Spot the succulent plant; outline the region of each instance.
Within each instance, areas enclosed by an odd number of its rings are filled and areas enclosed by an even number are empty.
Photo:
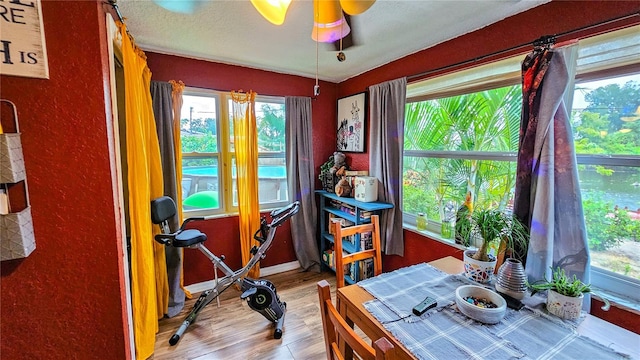
[[[544,280],[537,281],[528,285],[534,295],[537,292],[547,290],[553,290],[563,295],[571,297],[577,297],[584,293],[591,292],[590,284],[585,284],[580,280],[579,280],[575,274],[570,278],[561,267],[557,267],[553,272],[552,279],[548,280],[545,275]]]

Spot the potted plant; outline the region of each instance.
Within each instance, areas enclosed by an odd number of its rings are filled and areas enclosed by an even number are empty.
[[[585,284],[574,275],[570,278],[561,267],[557,267],[553,272],[551,281],[545,278],[528,285],[533,295],[540,291],[548,290],[547,295],[547,310],[552,314],[564,319],[577,319],[580,315],[584,294],[585,293],[591,292],[590,284]]]
[[[498,254],[506,252],[512,252],[517,244],[527,244],[529,237],[528,229],[516,218],[496,209],[476,210],[469,216],[462,217],[456,225],[456,230],[460,232],[460,236],[465,239],[465,243],[472,244],[476,238],[478,250],[466,250],[464,254],[465,272],[468,278],[482,283],[488,282],[495,269],[497,257],[490,254],[491,244],[498,244]]]

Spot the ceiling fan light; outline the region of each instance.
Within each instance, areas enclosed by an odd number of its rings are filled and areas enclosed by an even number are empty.
[[[350,15],[358,15],[364,12],[370,8],[376,0],[340,0],[341,6],[344,12]]]
[[[288,8],[292,0],[251,0],[251,2],[258,12],[266,19],[270,22],[275,25],[279,25],[283,24]]]
[[[350,32],[350,28],[344,17],[338,0],[314,0],[314,26],[312,30],[312,39],[318,42],[332,42],[344,37]]]
[[[324,23],[314,23],[314,27],[312,31],[312,40],[319,42],[328,42],[328,43],[336,41],[348,35],[351,30],[345,18],[342,15],[341,19],[335,22],[326,24]]]

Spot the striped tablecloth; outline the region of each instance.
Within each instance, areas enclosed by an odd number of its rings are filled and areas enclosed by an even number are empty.
[[[458,312],[455,305],[455,290],[459,285],[476,284],[460,275],[448,275],[427,264],[418,264],[362,281],[357,283],[376,298],[365,303],[364,307],[414,355],[419,359],[606,359],[629,358],[578,334],[575,329],[576,322],[566,322],[541,310],[542,297],[528,298],[523,309],[516,311],[508,308],[504,319],[496,325],[486,325],[473,320]],[[438,305],[419,317],[412,314],[412,308],[423,300],[427,295],[437,299]]]

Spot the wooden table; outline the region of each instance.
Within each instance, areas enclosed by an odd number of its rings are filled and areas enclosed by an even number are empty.
[[[337,307],[340,313],[350,326],[356,325],[373,341],[385,337],[395,346],[398,359],[415,359],[393,335],[389,332],[364,308],[363,303],[375,298],[365,290],[356,284],[337,289]],[[622,353],[630,354],[633,358],[640,359],[640,335],[634,333],[591,315],[587,314],[585,318],[577,328],[578,333]],[[463,261],[450,256],[430,262],[429,264],[449,274],[458,274],[463,272]]]

